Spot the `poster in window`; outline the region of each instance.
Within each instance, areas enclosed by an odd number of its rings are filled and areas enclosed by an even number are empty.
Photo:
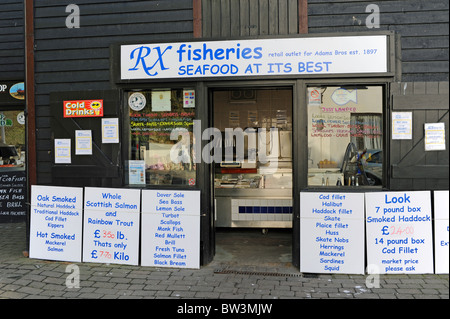
[[[152,112],[171,111],[171,92],[172,91],[169,90],[165,91],[152,91],[151,97],[152,101]]]

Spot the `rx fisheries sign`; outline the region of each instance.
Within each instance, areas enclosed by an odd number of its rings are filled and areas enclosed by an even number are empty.
[[[301,38],[221,41],[125,45],[121,45],[121,80],[178,78],[202,78],[206,77],[302,75],[323,74],[376,73],[383,73],[388,72],[387,63],[387,36],[334,37]]]

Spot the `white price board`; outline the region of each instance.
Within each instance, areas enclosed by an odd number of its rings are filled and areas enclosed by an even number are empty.
[[[30,242],[30,258],[61,261],[76,262],[81,262],[82,231],[83,188],[45,186],[31,185],[31,201]]]
[[[433,273],[433,251],[431,209],[431,197],[429,191],[417,191],[415,192],[388,192],[366,193],[366,213],[367,255],[368,265],[373,269],[373,273],[387,274],[402,273]]]
[[[445,191],[434,191],[434,213],[435,245],[435,274],[449,274],[449,190]]]
[[[141,262],[142,266],[164,267],[177,268],[192,268],[196,269],[200,268],[200,191],[147,190],[142,190],[142,217]]]
[[[139,241],[140,219],[140,190],[133,189],[95,188],[85,187],[84,216],[83,257],[83,262],[108,263],[138,265],[139,261]]]
[[[360,193],[317,193],[301,192],[300,199],[300,271],[310,273],[335,273],[364,274],[364,194]]]

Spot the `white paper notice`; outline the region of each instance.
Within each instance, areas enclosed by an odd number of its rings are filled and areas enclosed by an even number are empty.
[[[142,190],[142,219],[141,262],[142,266],[166,267],[179,268],[191,268],[198,269],[200,266],[200,191],[145,190]]]
[[[55,156],[55,164],[70,164],[71,162],[71,140],[69,139],[56,139],[54,140]]]
[[[408,139],[412,139],[412,112],[393,112],[392,115],[392,139],[395,140]]]
[[[435,274],[449,274],[449,190],[445,191],[434,191],[434,208],[435,216],[434,214],[435,244]]]
[[[366,193],[367,261],[373,273],[388,274],[403,273],[433,273],[433,249],[431,211],[431,199],[429,191],[418,191],[414,192],[382,192]]]
[[[443,123],[429,123],[425,124],[425,151],[444,150],[446,149],[445,142],[445,124]]]
[[[31,208],[30,213],[31,217],[30,230],[30,258],[74,262],[81,262],[82,230],[83,188],[78,188],[31,185]]]
[[[106,144],[109,143],[119,143],[119,122],[118,118],[102,118],[102,143]]]
[[[335,273],[364,274],[364,254],[365,250],[364,239],[364,193],[319,193],[301,192],[300,197],[300,223],[301,227],[300,232],[301,239],[300,246],[300,271],[310,273]]]
[[[77,155],[92,155],[92,131],[90,130],[76,130],[75,133],[75,142],[76,146],[75,153]]]

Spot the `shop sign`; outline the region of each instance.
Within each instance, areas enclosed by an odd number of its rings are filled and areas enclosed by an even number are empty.
[[[364,238],[364,193],[319,193],[301,192],[300,197],[300,237],[300,271],[308,273],[331,273],[354,274],[364,274],[364,256],[365,251]]]
[[[431,198],[429,191],[418,191],[414,192],[386,192],[366,193],[366,211],[367,261],[372,270],[372,273],[389,274],[405,273],[410,274],[433,273],[433,252]]]
[[[147,190],[142,190],[142,217],[141,262],[142,266],[146,266],[180,268],[192,268],[196,269],[200,268],[200,191]]]
[[[27,189],[26,172],[24,171],[6,171],[0,173],[0,223],[4,221],[22,221],[26,220],[27,213]]]
[[[0,84],[0,104],[13,105],[22,104],[25,100],[25,87],[24,82],[10,81],[2,81]]]
[[[82,226],[83,192],[83,188],[46,186],[31,185],[31,207],[30,212],[31,216],[30,229],[30,258],[61,261],[81,262]]]
[[[69,101],[63,101],[64,109],[64,117],[67,118],[92,117],[102,117],[104,113],[103,106],[103,100],[73,100]]]
[[[435,253],[435,274],[449,274],[449,190],[445,191],[434,191],[434,217]]]
[[[122,80],[185,78],[263,76],[274,76],[340,74],[384,73],[388,72],[388,48],[386,35],[319,37],[221,41],[122,45],[120,67]]]
[[[137,189],[91,188],[93,187],[85,187],[84,216],[83,255],[83,262],[108,263],[138,265],[139,249],[140,205],[140,199],[141,191]]]

